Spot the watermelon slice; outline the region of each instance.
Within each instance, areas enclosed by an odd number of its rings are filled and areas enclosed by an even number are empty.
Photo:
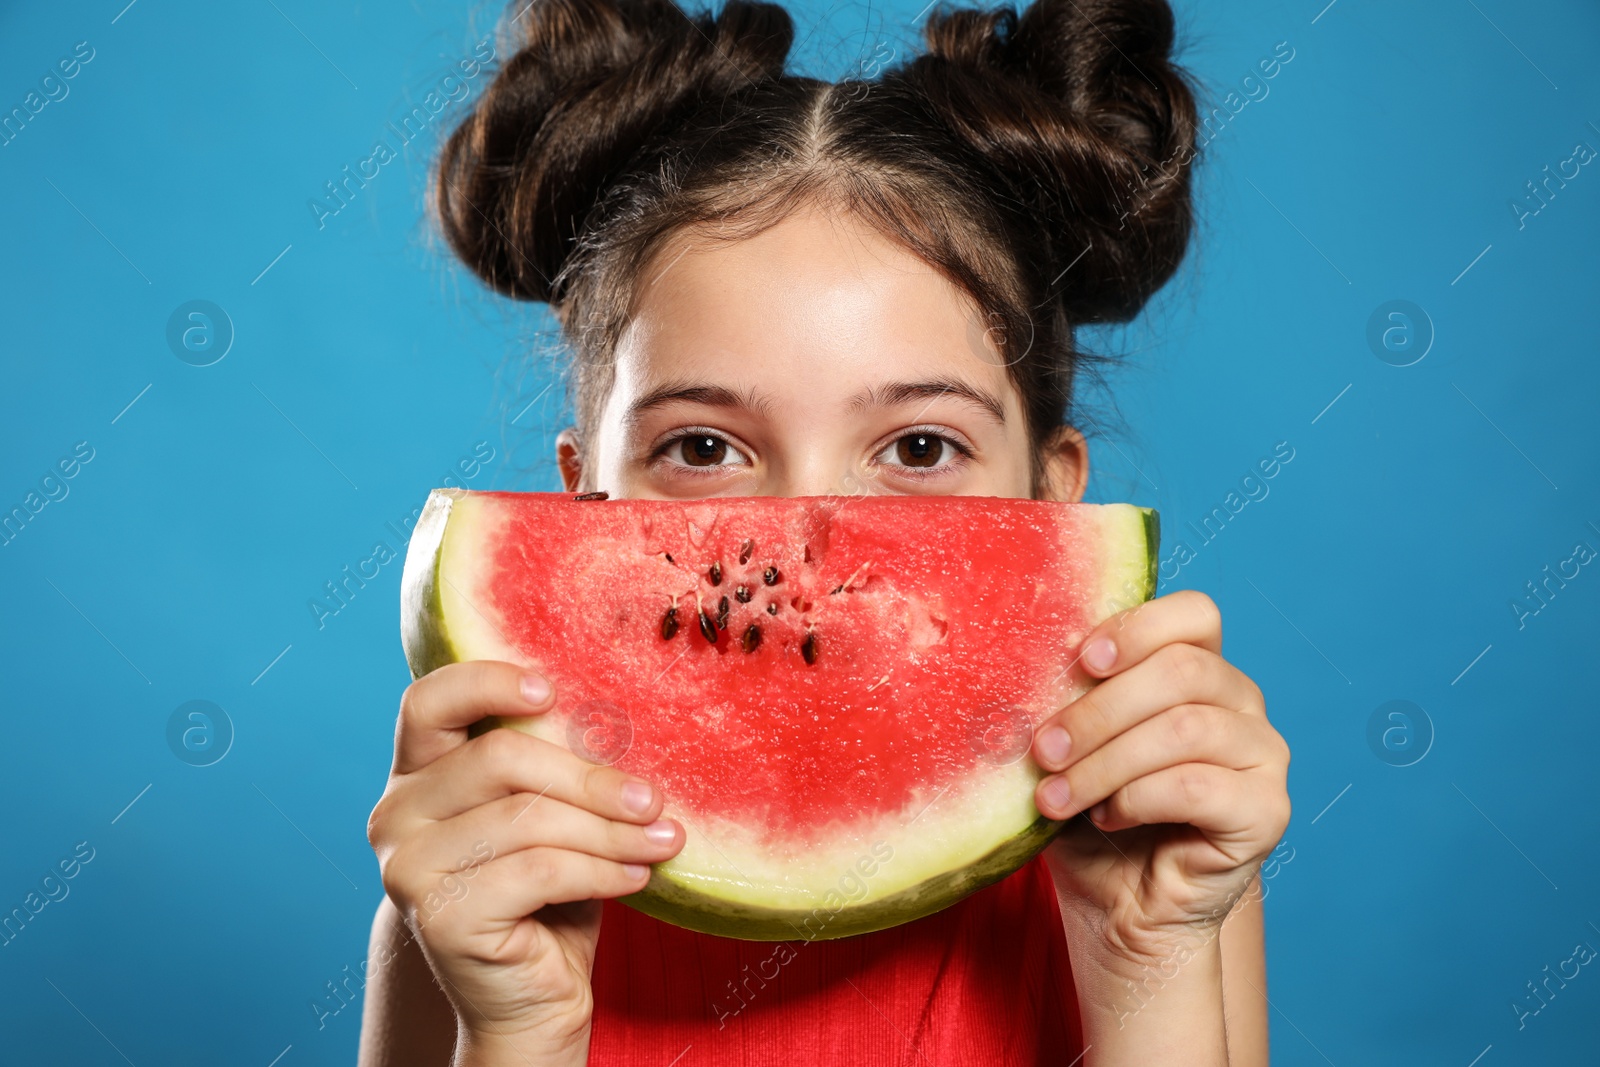
[[[647,914],[702,932],[755,940],[835,938],[884,928],[932,913],[1014,871],[1040,850],[1060,825],[1037,811],[1032,792],[1042,773],[1028,755],[1033,727],[1093,683],[1073,662],[1084,635],[1105,617],[1155,594],[1158,525],[1154,511],[1125,504],[1091,505],[990,497],[904,496],[604,500],[566,494],[434,490],[410,540],[402,583],[402,642],[414,677],[460,659],[501,659],[534,667],[553,681],[559,698],[552,713],[500,721],[654,782],[665,792],[665,813],[686,827],[680,854],[655,866],[648,887],[622,900]]]

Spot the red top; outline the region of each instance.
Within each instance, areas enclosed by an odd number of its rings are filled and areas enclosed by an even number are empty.
[[[887,930],[838,940],[755,942],[707,936],[667,924],[606,900],[592,981],[595,1000],[589,1064],[671,1067],[753,1067],[811,1065],[946,1067],[1075,1063],[1082,1051],[1082,1038],[1063,927],[1051,877],[1040,856],[1009,877],[933,915]]]

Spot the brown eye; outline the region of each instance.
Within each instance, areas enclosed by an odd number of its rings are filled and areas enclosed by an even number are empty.
[[[681,440],[679,451],[684,463],[694,466],[711,466],[720,465],[725,461],[728,450],[727,443],[719,438],[703,434],[686,437]]]
[[[896,454],[901,464],[910,467],[932,467],[938,464],[944,453],[944,440],[937,436],[926,434],[911,434],[899,439],[896,443]]]

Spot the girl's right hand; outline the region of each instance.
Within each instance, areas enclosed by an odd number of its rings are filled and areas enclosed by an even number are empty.
[[[413,933],[459,1020],[457,1064],[586,1062],[592,1003],[590,976],[601,917],[600,900],[632,893],[647,885],[651,865],[680,851],[685,837],[676,821],[658,819],[663,799],[652,785],[608,766],[593,765],[556,745],[511,728],[493,729],[469,740],[468,726],[487,716],[528,716],[550,710],[555,700],[547,680],[508,662],[478,661],[446,665],[413,682],[403,694],[396,732],[394,761],[386,789],[369,817],[368,836],[380,862],[384,888]]]

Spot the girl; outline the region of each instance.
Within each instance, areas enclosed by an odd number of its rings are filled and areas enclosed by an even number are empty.
[[[865,80],[833,84],[784,74],[793,25],[779,6],[743,0],[692,18],[665,0],[517,0],[518,48],[442,152],[435,202],[451,247],[496,291],[553,306],[575,354],[575,423],[556,443],[566,489],[633,497],[918,493],[1080,499],[1088,477],[1087,444],[1070,423],[1077,325],[1130,319],[1178,266],[1188,241],[1195,106],[1183,74],[1171,64],[1172,16],[1164,0],[1038,0],[1024,12],[956,10],[929,17],[926,54]],[[1086,638],[1079,656],[1102,684],[1040,725],[1029,754],[1048,772],[1034,798],[1041,812],[1072,821],[1036,861],[941,913],[886,931],[838,941],[759,944],[690,934],[610,901],[638,889],[685,841],[654,786],[509,729],[469,738],[468,726],[488,715],[538,715],[561,701],[546,680],[506,662],[456,663],[417,680],[402,696],[391,779],[368,824],[388,895],[375,920],[361,1063],[550,1064],[1266,1064],[1267,1015],[1260,905],[1247,890],[1288,822],[1287,746],[1266,718],[1261,690],[1221,656],[1220,614],[1205,595],[1179,591],[1113,617]]]

